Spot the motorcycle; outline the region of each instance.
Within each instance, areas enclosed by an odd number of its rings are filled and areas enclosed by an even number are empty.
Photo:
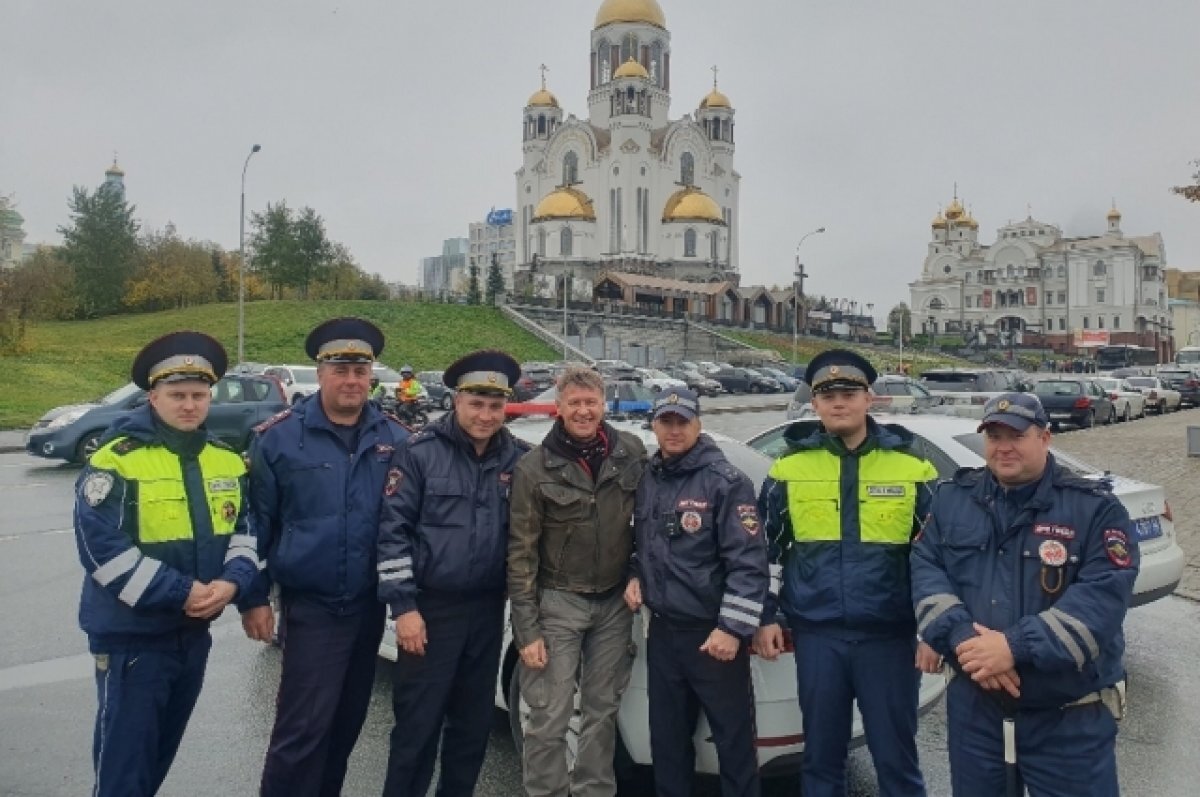
[[[394,415],[404,424],[414,430],[419,430],[429,423],[428,413],[424,402],[398,402],[394,396],[386,396],[380,400],[380,405],[383,410]]]

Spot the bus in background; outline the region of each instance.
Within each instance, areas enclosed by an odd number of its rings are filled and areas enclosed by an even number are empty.
[[[1118,368],[1135,367],[1147,367],[1152,368],[1158,364],[1158,355],[1156,350],[1152,348],[1130,345],[1111,345],[1098,347],[1095,354],[1096,370],[1100,372],[1111,371]]]
[[[1176,365],[1193,370],[1200,370],[1200,347],[1193,346],[1189,346],[1180,349],[1177,353],[1175,359]]]

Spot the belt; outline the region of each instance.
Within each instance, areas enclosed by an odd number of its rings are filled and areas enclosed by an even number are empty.
[[[1126,700],[1126,682],[1122,679],[1111,687],[1107,687],[1085,695],[1078,699],[1064,705],[1062,709],[1067,709],[1085,706],[1097,703],[1103,703],[1112,713],[1115,719],[1121,720],[1125,712]]]

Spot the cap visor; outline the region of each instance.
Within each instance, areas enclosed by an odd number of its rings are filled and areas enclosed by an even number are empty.
[[[987,426],[998,425],[1009,427],[1018,432],[1023,432],[1035,423],[1033,421],[1022,417],[1005,414],[984,419],[978,427],[976,432],[982,432]]]

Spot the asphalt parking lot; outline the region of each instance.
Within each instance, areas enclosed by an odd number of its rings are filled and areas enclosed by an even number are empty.
[[[72,484],[79,470],[15,453],[0,454],[0,640],[0,794],[45,797],[86,793],[90,783],[91,726],[95,705],[91,660],[74,618],[81,574],[70,529]],[[1125,794],[1171,797],[1195,794],[1200,777],[1200,761],[1193,752],[1200,732],[1200,687],[1193,674],[1200,655],[1200,606],[1177,596],[1131,611],[1126,625],[1131,706],[1118,743],[1122,784]],[[181,797],[203,794],[254,795],[272,718],[279,662],[278,652],[245,640],[235,616],[229,613],[214,627],[214,644],[204,691],[163,794]],[[1060,444],[1097,465],[1155,482],[1163,468],[1179,526],[1195,523],[1197,515],[1177,491],[1195,495],[1194,464],[1155,451],[1139,452],[1132,439],[1178,440],[1191,412],[1119,427],[1065,435]],[[391,725],[389,665],[380,662],[368,721],[352,760],[346,795],[377,795],[381,790]],[[520,795],[519,768],[504,715],[498,714],[478,794],[499,797]],[[918,741],[932,796],[949,794],[943,713],[939,707],[923,719]],[[780,411],[711,416],[708,427],[742,439],[782,419]],[[851,795],[876,795],[869,755],[862,749],[850,757]],[[767,783],[766,795],[797,794],[791,778]],[[651,794],[644,780],[623,788],[622,795]],[[719,795],[714,781],[699,783],[697,795]],[[1102,437],[1104,433],[1132,435],[1123,441]]]

